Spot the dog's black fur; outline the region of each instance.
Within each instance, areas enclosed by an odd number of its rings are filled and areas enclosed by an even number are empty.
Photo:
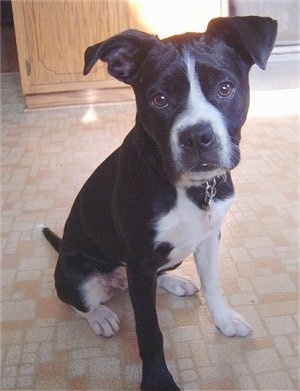
[[[195,289],[188,282],[168,280],[162,272],[177,265],[183,260],[175,254],[185,255],[193,251],[202,273],[201,279],[203,292],[216,325],[227,335],[247,335],[251,330],[242,318],[231,310],[215,291],[218,287],[216,272],[215,248],[218,244],[221,221],[234,193],[230,172],[239,162],[240,130],[246,118],[249,102],[248,71],[254,63],[264,69],[275,41],[277,24],[271,18],[245,17],[218,18],[211,21],[205,33],[189,33],[160,40],[156,37],[134,30],[128,30],[86,50],[84,74],[89,73],[98,59],[107,62],[109,73],[119,80],[131,85],[135,92],[137,108],[136,124],[119,148],[115,151],[97,168],[78,194],[66,223],[62,240],[47,228],[43,229],[44,235],[59,253],[55,276],[56,289],[61,300],[77,309],[89,322],[96,333],[108,336],[119,330],[116,315],[101,304],[117,290],[125,288],[125,279],[117,273],[125,266],[131,300],[134,308],[139,349],[143,364],[142,390],[179,390],[167,368],[163,350],[163,338],[159,326],[155,307],[156,283],[177,294],[193,294]],[[201,237],[194,243],[191,238],[194,224]],[[205,265],[201,265],[201,248],[209,259]],[[190,233],[186,249],[183,240],[187,228]],[[200,217],[193,221],[195,214]],[[190,225],[186,220],[190,216]]]

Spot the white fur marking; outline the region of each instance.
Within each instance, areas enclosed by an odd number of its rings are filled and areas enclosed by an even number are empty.
[[[158,276],[157,279],[157,286],[162,288],[171,293],[177,296],[191,296],[198,292],[199,290],[197,286],[190,280],[184,277],[179,276],[172,274],[167,273],[163,273],[163,274]]]
[[[224,175],[224,170],[222,169],[216,169],[216,170],[204,172],[190,172],[182,174],[179,180],[177,181],[176,186],[180,187],[184,187],[187,188],[193,186],[200,186],[204,184],[207,181],[215,177]]]
[[[209,222],[207,211],[201,209],[192,201],[187,197],[185,188],[177,188],[177,199],[175,207],[166,214],[157,219],[155,226],[156,231],[155,244],[159,245],[160,243],[167,242],[171,244],[174,248],[169,255],[169,263],[161,268],[162,269],[175,265],[182,261],[195,250],[200,243],[206,240],[215,233],[218,234],[224,217],[226,212],[229,208],[233,201],[233,197],[224,201],[212,202],[212,210],[213,216],[211,222]]]
[[[219,272],[218,257],[219,239],[217,235],[211,237],[206,241],[200,244],[195,251],[194,256],[198,272],[201,282],[201,289],[214,322],[217,328],[226,336],[239,336],[243,337],[249,335],[252,331],[251,327],[243,317],[232,309],[226,302],[222,294],[221,290]]]
[[[174,247],[169,256],[169,262],[160,269],[164,269],[176,265],[193,251],[198,272],[201,282],[201,288],[209,310],[216,326],[225,336],[239,336],[243,337],[249,335],[252,331],[251,327],[243,317],[232,309],[226,302],[221,291],[218,261],[219,233],[222,222],[227,211],[235,198],[233,197],[224,201],[212,202],[213,216],[211,223],[208,219],[207,212],[200,209],[186,196],[185,189],[178,188],[176,206],[170,211],[158,219],[155,225],[157,232],[155,240],[157,245],[163,242],[168,242]],[[162,274],[158,279],[157,285],[174,294],[180,296],[194,294],[197,290],[196,286],[191,282],[181,277],[166,274]]]
[[[181,148],[179,144],[179,135],[184,129],[202,122],[209,122],[211,125],[215,133],[219,138],[221,146],[220,151],[221,162],[223,167],[230,167],[231,158],[230,147],[230,143],[224,119],[220,111],[206,99],[202,91],[195,69],[195,61],[187,52],[185,58],[188,79],[190,84],[190,88],[186,110],[178,117],[173,126],[171,132],[171,146],[174,157],[174,160],[178,166],[180,172]],[[205,173],[197,173],[198,180],[202,178],[205,179],[220,174],[203,172]]]
[[[38,224],[35,226],[36,230],[37,230],[42,232],[45,227],[46,229],[46,226],[42,224]]]
[[[100,273],[91,277],[82,285],[81,290],[84,300],[85,305],[91,310],[96,309],[100,303],[104,303],[108,301],[111,297],[109,293],[109,289],[106,285],[103,277]]]
[[[127,279],[125,267],[121,266],[109,273],[98,273],[89,277],[82,285],[80,288],[84,303],[89,310],[92,311],[96,309],[99,305],[106,302],[118,291],[123,290],[127,288]]]

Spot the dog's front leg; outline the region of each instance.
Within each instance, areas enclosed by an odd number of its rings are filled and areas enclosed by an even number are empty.
[[[198,272],[201,282],[201,290],[204,296],[207,305],[216,326],[225,336],[239,336],[243,337],[249,335],[252,331],[250,326],[244,318],[230,307],[225,300],[222,294],[219,273],[218,257],[219,243],[219,233],[213,235],[198,246],[194,254],[195,259]]]
[[[128,284],[130,296],[134,311],[136,324],[136,329],[140,354],[143,364],[143,369],[142,382],[141,386],[142,390],[156,391],[163,390],[179,390],[172,377],[166,365],[163,348],[163,337],[158,324],[158,320],[156,310],[156,270],[147,271],[141,270],[141,263],[127,264]]]

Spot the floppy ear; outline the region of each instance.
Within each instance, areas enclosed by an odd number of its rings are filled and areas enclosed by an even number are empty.
[[[147,53],[152,46],[160,41],[155,37],[140,31],[131,29],[132,30],[127,30],[93,46],[87,48],[85,54],[85,64],[83,72],[84,76],[88,74],[98,59],[108,63],[108,72],[117,79],[128,84],[132,83],[134,79],[134,75],[144,59]]]
[[[266,69],[266,64],[269,57],[274,46],[277,33],[277,21],[274,20],[268,17],[247,16],[245,17],[228,17],[212,19],[208,25],[206,33],[216,35],[227,42],[231,46],[235,48],[246,62],[251,65],[256,64],[262,69]]]

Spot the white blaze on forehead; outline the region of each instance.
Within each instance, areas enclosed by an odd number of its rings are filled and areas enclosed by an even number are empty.
[[[218,136],[220,143],[220,158],[225,168],[230,166],[230,143],[224,118],[219,110],[207,100],[202,91],[195,67],[195,59],[190,56],[188,52],[185,55],[185,60],[188,82],[189,80],[189,91],[187,103],[185,110],[179,115],[172,128],[171,137],[172,148],[175,156],[180,156],[180,147],[178,139],[181,132],[190,127],[198,124],[202,122],[206,122],[210,123],[214,132]]]

